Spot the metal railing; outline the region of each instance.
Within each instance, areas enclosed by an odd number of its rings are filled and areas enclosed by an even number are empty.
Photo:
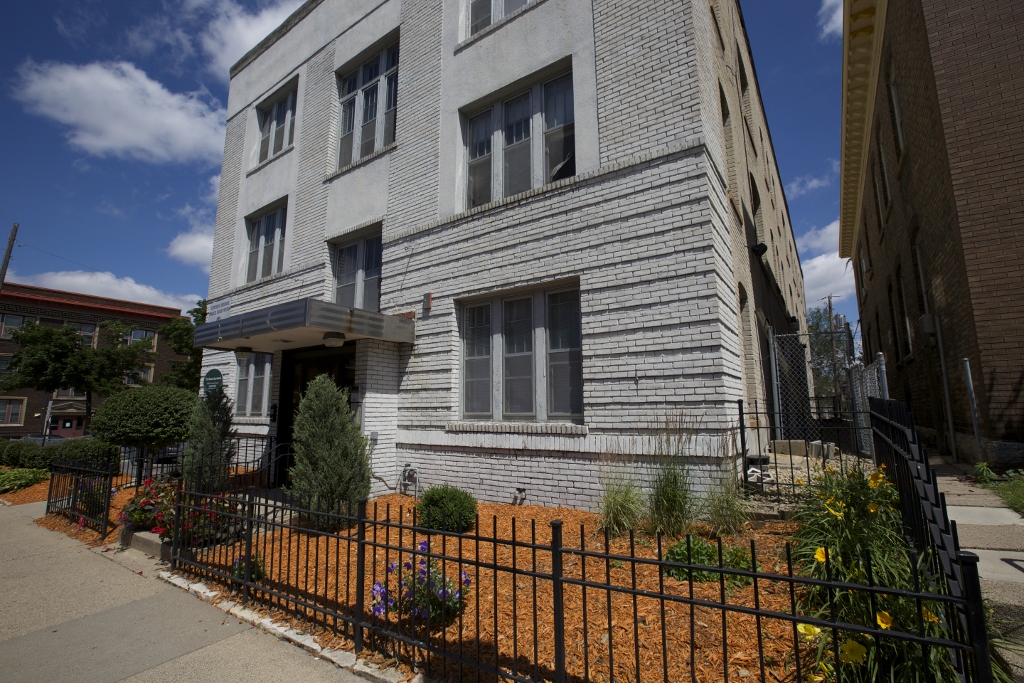
[[[101,538],[106,536],[109,526],[109,517],[114,477],[118,471],[115,464],[105,468],[89,463],[72,463],[64,461],[54,460],[51,466],[51,474],[47,498],[46,513],[66,516],[71,522],[88,527],[100,533]]]
[[[187,441],[163,447],[122,447],[121,452],[121,472],[135,481],[136,486],[140,486],[144,480],[150,478],[156,481],[166,481],[181,476],[183,472],[183,463],[188,447]],[[275,440],[273,436],[248,435],[237,435],[226,440],[225,445],[232,463],[244,468],[251,469],[260,467],[268,452],[275,448]]]

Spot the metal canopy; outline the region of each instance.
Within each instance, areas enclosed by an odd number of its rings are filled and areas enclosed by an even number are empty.
[[[199,325],[196,329],[194,346],[225,350],[249,348],[256,352],[271,352],[323,345],[323,335],[328,332],[343,333],[346,339],[368,338],[401,343],[413,343],[415,338],[415,320],[358,309],[353,309],[312,298],[307,298]]]

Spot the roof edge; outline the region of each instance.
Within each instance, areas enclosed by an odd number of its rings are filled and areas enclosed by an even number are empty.
[[[275,29],[241,57],[229,70],[229,78],[233,78],[241,71],[267,50],[324,1],[325,0],[307,0],[290,15]]]

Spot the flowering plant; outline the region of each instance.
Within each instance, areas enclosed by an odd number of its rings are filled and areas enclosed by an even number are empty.
[[[432,628],[447,625],[461,613],[466,606],[468,589],[472,586],[472,580],[465,571],[461,571],[457,581],[444,573],[440,564],[435,558],[415,557],[399,566],[396,561],[388,564],[386,581],[375,583],[371,591],[371,605],[374,616],[384,616],[393,610],[399,618],[408,617],[413,624],[428,625]],[[418,543],[418,553],[429,553],[429,542],[425,540]]]
[[[254,553],[250,562],[249,557],[244,555],[236,559],[232,565],[231,574],[231,579],[241,582],[245,582],[245,576],[246,566],[250,564],[250,581],[254,582],[263,579],[266,575],[263,559],[258,553]]]
[[[119,518],[119,524],[137,530],[152,530],[163,538],[165,532],[169,534],[169,528],[173,526],[174,488],[171,484],[156,484],[152,478],[147,478],[141,487],[121,511]]]

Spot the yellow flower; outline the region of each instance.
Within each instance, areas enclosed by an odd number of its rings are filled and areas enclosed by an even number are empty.
[[[819,547],[816,551],[814,556],[817,561],[823,563],[826,561],[826,549],[823,547]]]
[[[885,481],[885,477],[884,473],[880,471],[876,471],[869,476],[868,483],[871,488],[876,488]]]
[[[875,503],[870,503],[867,508],[869,512],[874,514],[878,512],[879,506]]]
[[[844,663],[861,664],[866,657],[867,651],[864,646],[853,640],[846,640],[840,648],[840,660]]]
[[[808,680],[814,683],[820,683],[825,680],[824,676],[819,675],[815,674],[809,674]]]
[[[802,485],[804,482],[802,478],[798,477],[795,481],[797,485]]]
[[[831,466],[827,466],[823,469],[825,473],[833,473],[837,471],[837,469]]]
[[[812,640],[821,633],[821,629],[810,624],[801,623],[797,627],[798,632],[803,636],[805,640]]]
[[[876,612],[876,619],[879,626],[883,629],[887,629],[891,628],[893,621],[891,616],[888,612],[882,611]]]
[[[837,518],[841,520],[844,518],[844,513],[834,510],[826,504],[825,506],[828,511]]]
[[[938,616],[925,607],[922,606],[922,617],[926,622],[938,624],[939,620]]]

